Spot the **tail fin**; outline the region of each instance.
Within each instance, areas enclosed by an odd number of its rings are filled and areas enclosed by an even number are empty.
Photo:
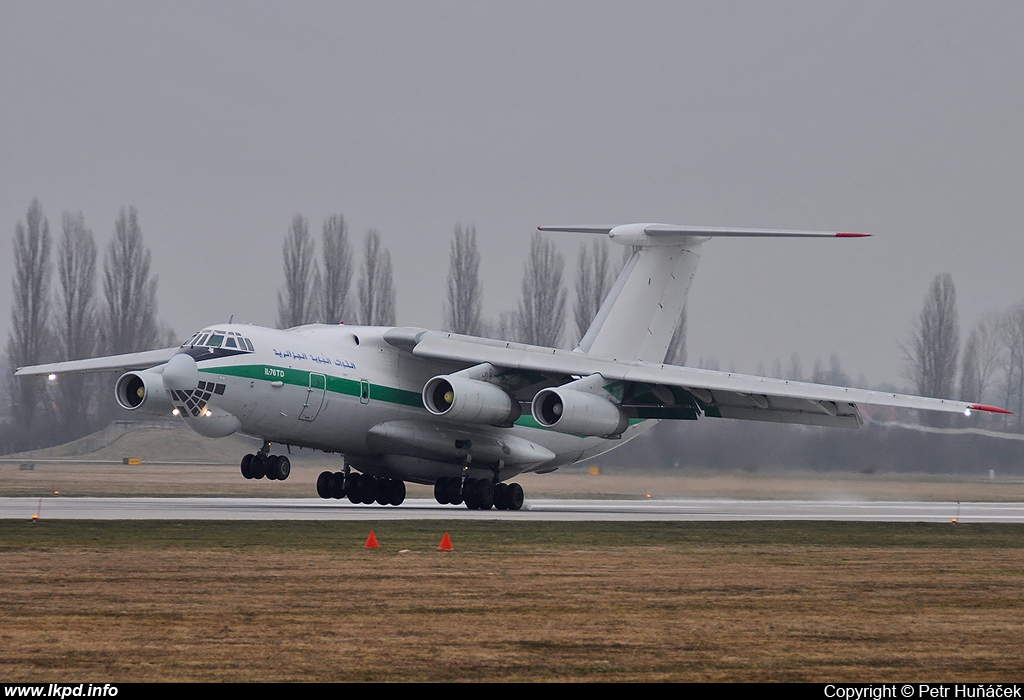
[[[738,229],[672,226],[661,224],[628,224],[617,226],[541,226],[538,230],[604,234],[617,243],[632,246],[634,251],[610,290],[597,315],[578,346],[579,351],[626,361],[633,360],[663,362],[684,307],[689,287],[699,262],[701,244],[713,237],[861,237],[869,234],[763,229]]]

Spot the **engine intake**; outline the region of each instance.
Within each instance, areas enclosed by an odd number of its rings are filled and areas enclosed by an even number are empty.
[[[119,405],[127,410],[157,415],[167,415],[173,410],[173,406],[165,390],[162,374],[152,369],[139,371],[126,373],[119,378],[115,385],[115,397]]]
[[[500,387],[487,382],[451,375],[440,375],[431,379],[425,384],[422,395],[424,405],[430,413],[458,422],[486,424],[504,426],[513,424],[521,414],[519,403]]]
[[[576,435],[605,437],[618,436],[628,427],[628,419],[619,406],[597,395],[561,388],[549,388],[539,391],[534,397],[531,408],[534,419],[541,425],[556,431]]]

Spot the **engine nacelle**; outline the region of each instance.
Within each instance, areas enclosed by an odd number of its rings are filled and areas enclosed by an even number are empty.
[[[497,425],[511,425],[521,416],[520,405],[505,391],[496,385],[486,382],[453,375],[441,375],[431,379],[425,384],[422,394],[423,405],[433,414],[457,422]]]
[[[120,406],[128,410],[157,415],[169,415],[174,408],[165,390],[162,374],[154,369],[148,369],[140,371],[127,372],[118,379],[115,385],[115,398]]]
[[[556,431],[575,435],[608,437],[621,435],[628,425],[628,419],[619,406],[597,395],[561,388],[548,388],[537,392],[532,403],[532,415],[539,424]]]

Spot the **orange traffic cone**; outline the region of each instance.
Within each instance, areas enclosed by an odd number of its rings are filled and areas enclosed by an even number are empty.
[[[379,544],[376,537],[374,532],[371,531],[366,541],[365,548],[370,549],[379,548]]]
[[[453,545],[448,532],[445,532],[443,537],[439,546],[439,551],[453,551]]]

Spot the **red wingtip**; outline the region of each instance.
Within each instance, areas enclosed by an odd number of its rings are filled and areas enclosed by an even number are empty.
[[[1003,408],[995,406],[982,404],[973,404],[968,407],[972,410],[975,410],[988,412],[1002,414],[1013,415],[1012,412]]]
[[[851,232],[837,232],[835,237],[844,238],[852,238],[867,237],[871,237],[872,234]]]

